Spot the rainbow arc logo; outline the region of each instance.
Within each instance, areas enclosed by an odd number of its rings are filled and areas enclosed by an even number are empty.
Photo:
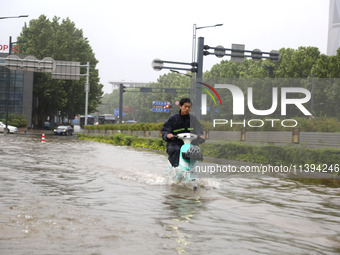
[[[220,97],[216,90],[211,86],[205,83],[200,82],[198,83],[208,88],[212,91],[214,92],[214,93],[217,97],[218,98],[221,105],[222,107],[222,102]],[[207,93],[213,100],[215,105],[217,105],[217,103],[214,97],[210,91],[204,88],[200,87],[197,87]]]
[[[205,83],[200,82],[198,83],[206,87],[205,89],[204,87],[197,87],[202,90],[210,96],[214,102],[215,105],[217,105],[217,103],[212,93],[208,90],[209,89],[216,95],[219,101],[221,106],[222,106],[222,102],[220,97],[216,90],[211,86]],[[201,107],[201,113],[202,115],[206,115],[207,111],[207,102],[206,95],[204,94],[202,94]]]

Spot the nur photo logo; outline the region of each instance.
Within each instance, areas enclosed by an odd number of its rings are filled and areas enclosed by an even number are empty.
[[[207,113],[207,96],[206,94],[202,94],[201,107],[202,111],[201,112],[202,115],[206,115]],[[217,92],[213,87],[208,84],[200,82],[198,83],[210,89],[217,97],[219,101],[221,106],[222,106],[222,101],[219,94]],[[211,92],[203,87],[197,87],[207,93],[212,99],[216,107],[217,103],[214,97]]]
[[[265,80],[256,83],[252,81],[251,85],[239,83],[239,85],[216,83],[212,86],[206,83],[199,83],[203,86],[199,88],[206,93],[201,96],[201,115],[207,115],[208,106],[207,105],[207,95],[211,97],[216,107],[217,103],[215,97],[217,97],[222,107],[221,93],[223,90],[223,99],[230,98],[225,101],[226,105],[220,110],[220,116],[238,116],[237,121],[232,119],[223,119],[221,118],[213,120],[213,126],[220,125],[230,124],[231,126],[238,125],[253,127],[262,127],[265,123],[269,123],[273,128],[275,123],[280,123],[284,127],[295,127],[299,124],[296,119],[291,117],[304,116],[309,117],[313,114],[306,108],[306,104],[311,100],[311,92],[306,88],[300,87],[293,83],[285,81],[281,83],[268,85]],[[255,116],[260,116],[258,118],[246,120],[246,116]],[[258,102],[266,102],[259,106]],[[282,119],[282,117],[286,118],[290,116],[290,119]],[[219,88],[219,93],[215,90]],[[242,120],[242,115],[245,118]]]

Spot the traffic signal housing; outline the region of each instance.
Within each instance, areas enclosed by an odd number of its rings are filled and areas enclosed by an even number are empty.
[[[119,87],[119,123],[121,124],[123,120],[123,93],[126,91],[123,89],[127,87],[122,84],[120,84]]]

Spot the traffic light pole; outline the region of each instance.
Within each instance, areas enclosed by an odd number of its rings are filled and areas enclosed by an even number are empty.
[[[119,124],[122,124],[123,116],[123,98],[124,88],[123,84],[120,84],[119,87]]]
[[[197,62],[187,63],[170,61],[166,61],[158,59],[153,60],[152,65],[153,69],[157,71],[164,69],[170,69],[171,71],[178,70],[186,70],[196,74],[196,79],[192,75],[190,97],[193,98],[192,105],[193,110],[193,114],[197,117],[198,120],[201,120],[201,109],[202,93],[200,89],[196,89],[202,84],[203,62],[203,56],[214,55],[219,58],[226,56],[231,56],[230,62],[242,62],[246,58],[250,57],[255,60],[265,59],[269,59],[277,63],[280,59],[280,55],[279,51],[273,50],[270,52],[263,52],[258,49],[250,50],[245,50],[243,44],[232,44],[232,49],[224,48],[223,46],[211,47],[207,45],[204,45],[204,38],[200,36],[198,40],[197,57]],[[174,66],[172,67],[162,65],[165,63],[172,64],[190,65],[192,68],[183,68]],[[209,52],[209,50],[214,50],[214,52]],[[230,51],[230,53],[226,53],[226,51]],[[270,55],[268,56],[262,56],[265,55]],[[247,55],[244,53],[248,53]],[[193,58],[194,60],[194,53]],[[195,33],[194,36],[195,39]]]
[[[196,82],[196,86],[194,87],[195,95],[193,105],[194,103],[194,113],[198,120],[201,120],[201,96],[202,94],[200,89],[196,89],[199,87],[197,85],[201,84],[202,80],[203,66],[203,61],[204,43],[204,39],[203,37],[199,37],[198,40],[198,44],[197,61],[197,65]]]

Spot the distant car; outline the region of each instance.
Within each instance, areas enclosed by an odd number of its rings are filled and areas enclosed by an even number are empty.
[[[7,125],[8,129],[7,133],[13,133],[11,134],[18,133],[18,128],[14,126],[8,125],[8,127]],[[6,128],[6,125],[2,122],[0,122],[0,132],[4,133]]]
[[[71,135],[72,137],[73,132],[73,128],[71,126],[61,125],[62,126],[58,126],[55,130],[54,128],[54,135],[67,135],[65,136]]]
[[[138,123],[138,121],[132,120],[128,120],[124,122],[127,124],[134,124]]]

